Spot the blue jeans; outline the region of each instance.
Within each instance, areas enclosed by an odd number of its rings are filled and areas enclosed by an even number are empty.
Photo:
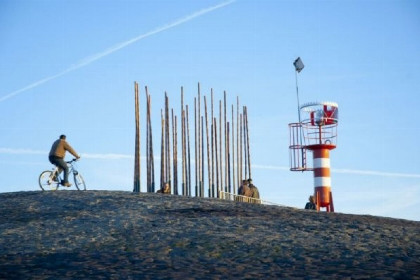
[[[49,160],[52,164],[56,165],[56,166],[64,171],[64,178],[62,184],[68,183],[68,177],[69,169],[67,163],[63,160],[65,159],[55,156],[49,156]]]

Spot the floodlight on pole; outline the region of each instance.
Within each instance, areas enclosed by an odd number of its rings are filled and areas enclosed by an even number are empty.
[[[298,119],[301,130],[300,128],[299,146],[301,147],[301,155],[302,159],[301,160],[304,167],[306,164],[306,159],[305,152],[303,148],[303,144],[301,122],[300,105],[299,98],[298,79],[298,73],[299,73],[303,70],[304,66],[304,65],[300,57],[298,57],[294,62],[293,64],[295,67],[296,87],[297,101]]]
[[[303,70],[304,66],[304,65],[300,57],[298,57],[294,62],[293,64],[295,67],[296,86],[297,99],[298,111],[298,115],[299,123],[301,122],[300,111],[299,93],[298,86],[298,76],[297,74],[301,72]]]

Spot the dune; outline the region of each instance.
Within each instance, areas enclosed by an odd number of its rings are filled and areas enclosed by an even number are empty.
[[[252,204],[205,198],[193,198],[170,195],[143,193],[100,191],[63,191],[52,192],[20,192],[0,194],[0,279],[72,279],[76,278],[113,279],[291,279],[295,278],[318,279],[420,279],[420,222],[364,215],[317,212],[286,207]]]

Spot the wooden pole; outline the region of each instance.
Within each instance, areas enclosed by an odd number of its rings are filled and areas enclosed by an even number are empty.
[[[219,100],[219,156],[220,174],[220,181],[219,190],[222,191],[223,191],[223,173],[222,154],[222,102],[223,101]]]
[[[225,165],[224,180],[224,191],[227,192],[228,192],[228,184],[227,180],[228,176],[228,154],[227,137],[228,133],[227,132],[227,123],[226,104],[226,91],[224,91],[224,152],[225,158],[224,156],[225,162],[224,167]]]
[[[205,115],[206,123],[206,134],[207,152],[207,156],[208,174],[208,197],[211,197],[211,188],[212,184],[211,179],[211,172],[210,159],[211,161],[210,154],[210,150],[209,131],[208,119],[207,108],[207,103],[206,96],[204,96]]]
[[[204,197],[204,118],[205,117],[201,116],[201,154],[201,176],[200,193],[200,197]]]
[[[211,173],[212,191],[212,196],[210,197],[215,197],[215,193],[214,168],[214,134],[213,113],[213,89],[211,89]]]
[[[232,181],[233,193],[236,194],[236,187],[235,170],[235,138],[234,121],[234,106],[232,103],[232,174],[233,176]]]
[[[238,188],[238,190],[241,185],[241,176],[240,155],[240,147],[239,143],[240,137],[240,127],[239,108],[239,97],[237,96],[237,134],[237,172]]]
[[[247,146],[247,150],[248,166],[248,170],[249,178],[252,178],[251,173],[251,162],[250,151],[249,134],[249,130],[248,113],[246,105],[245,108],[245,112],[246,128]]]
[[[171,110],[172,116],[172,132],[173,152],[173,193],[176,195],[178,195],[177,176],[177,146],[176,123],[176,116],[174,116],[174,111],[173,109]]]
[[[151,97],[148,93],[148,90],[146,86],[146,92],[148,96],[148,101],[147,99],[149,111],[149,138],[150,144],[149,142],[150,156],[149,154],[150,160],[150,166],[151,172],[150,170],[151,182],[151,192],[155,192],[155,184],[154,163],[153,144],[152,124],[151,123]]]
[[[194,142],[195,146],[195,196],[197,196],[198,192],[198,172],[199,174],[198,167],[198,148],[197,143],[198,139],[197,124],[197,101],[195,97],[194,99],[194,110],[195,108],[194,117],[194,122],[195,130],[194,128],[195,136]]]
[[[149,99],[147,91],[147,86],[146,88],[145,94],[146,96],[146,104],[147,102],[146,111],[146,164],[147,176],[146,178],[147,182],[146,187],[147,185],[147,192],[151,192],[151,183],[150,164],[150,145],[149,147],[150,141],[150,132],[149,123],[150,119],[149,110]]]
[[[160,188],[163,192],[165,180],[165,155],[164,150],[165,152],[165,147],[164,142],[165,144],[164,137],[164,130],[165,122],[163,114],[163,112],[161,109],[161,173]]]
[[[185,152],[185,112],[186,111],[182,110],[182,119],[181,123],[182,129],[182,169],[182,195],[186,196],[187,195],[186,188],[186,164],[185,159],[186,161]]]
[[[187,126],[186,130],[187,134],[186,138],[188,147],[187,154],[188,152],[187,159],[187,172],[188,176],[186,178],[187,184],[187,188],[188,196],[191,196],[191,169],[190,158],[191,160],[190,153],[190,139],[189,120],[189,109],[187,104],[186,107],[186,126]]]
[[[245,106],[243,106],[243,122],[244,140],[244,154],[245,158],[244,163],[245,171],[245,175],[244,179],[248,179],[248,172],[247,174],[248,169],[247,164],[248,160],[247,155],[248,157],[247,149],[247,145],[246,128],[246,115]]]
[[[169,126],[170,128],[169,109],[169,99],[165,91],[165,104],[166,102],[165,109],[165,120],[166,118],[165,127],[165,137],[166,145],[165,143],[166,149],[166,178],[167,182],[169,185],[170,189],[172,188],[171,167],[171,163],[170,142],[170,131]]]
[[[135,89],[135,124],[136,128],[135,143],[135,160],[134,169],[135,167],[134,173],[133,192],[140,192],[140,126],[139,105],[139,98],[138,83],[136,82],[134,83]]]
[[[220,195],[219,182],[219,168],[218,163],[219,161],[217,143],[217,121],[215,117],[213,120],[214,131],[214,135],[215,141],[214,140],[215,148],[215,157],[216,181],[217,197],[218,199]]]
[[[202,179],[201,174],[201,167],[202,169],[201,162],[201,155],[202,157],[201,148],[201,104],[200,87],[200,83],[198,83],[198,96],[197,100],[198,110],[198,119],[197,117],[198,125],[198,180],[199,184],[198,191],[198,195],[195,196],[201,196]]]
[[[229,150],[230,142],[230,136],[229,138],[230,132],[230,124],[231,123],[227,122],[227,126],[226,133],[227,131],[226,138],[227,156],[227,182],[228,192],[232,194],[231,185],[230,181],[231,183],[230,164],[230,148]]]
[[[242,180],[244,179],[243,174],[243,117],[241,113],[240,116],[240,180]]]

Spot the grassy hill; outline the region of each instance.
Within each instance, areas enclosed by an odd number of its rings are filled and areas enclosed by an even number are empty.
[[[167,195],[124,192],[90,191],[58,191],[54,192],[21,192],[0,194],[0,279],[24,278],[51,279],[77,278],[114,279],[283,279],[297,278],[318,279],[350,279],[379,278],[420,279],[420,222],[378,217],[307,211],[284,207],[250,204],[212,199],[204,199]]]

